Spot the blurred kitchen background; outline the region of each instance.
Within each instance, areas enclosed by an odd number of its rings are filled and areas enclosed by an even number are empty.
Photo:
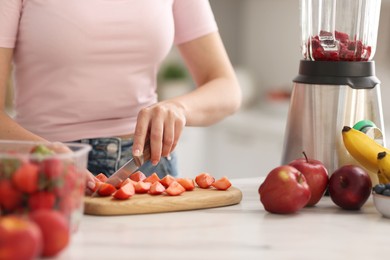
[[[299,0],[210,0],[221,35],[240,82],[243,93],[243,105],[241,111],[217,124],[206,128],[186,128],[177,149],[179,160],[179,170],[181,175],[192,177],[203,171],[208,172],[216,177],[227,176],[231,178],[264,176],[272,169],[280,164],[282,153],[284,133],[293,78],[297,75],[300,56]],[[390,138],[390,102],[386,102],[390,94],[390,0],[382,0],[382,4],[377,49],[374,58],[376,65],[376,73],[381,82],[383,109],[386,133],[386,138]],[[175,48],[173,48],[159,75],[159,94],[161,100],[191,90],[193,86]]]

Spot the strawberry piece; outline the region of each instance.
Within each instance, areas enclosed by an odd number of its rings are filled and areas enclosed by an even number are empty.
[[[207,173],[200,173],[200,174],[196,176],[195,181],[197,185],[201,188],[208,189],[211,185],[215,180],[216,179],[209,174]]]
[[[38,189],[39,173],[39,169],[37,165],[32,163],[26,162],[25,162],[15,171],[12,177],[12,182],[15,187],[19,190],[26,193],[33,193],[37,191]]]
[[[160,182],[166,189],[172,182],[176,180],[176,178],[170,175],[167,175],[161,179]]]
[[[152,184],[151,182],[146,182],[141,181],[137,182],[134,186],[135,190],[135,193],[139,194],[148,192]]]
[[[175,180],[187,190],[185,191],[190,191],[194,190],[195,186],[194,180],[190,178],[178,178]]]
[[[228,178],[224,176],[224,177],[221,178],[217,180],[213,183],[212,182],[211,186],[219,190],[226,190],[231,187],[232,184],[231,183]]]
[[[160,181],[160,179],[158,175],[156,174],[158,173],[153,173],[153,174],[149,176],[145,179],[144,178],[144,182],[148,182],[153,183],[157,181]]]
[[[28,204],[31,211],[37,210],[40,209],[51,209],[55,206],[56,199],[55,195],[51,192],[44,191],[40,191],[33,194],[28,198]]]
[[[185,193],[185,188],[176,181],[173,181],[167,189],[166,188],[166,193],[171,196],[176,196],[181,195],[184,191]]]
[[[140,171],[135,171],[137,172],[132,173],[129,178],[132,180],[137,182],[145,180],[146,178],[145,174]]]
[[[154,195],[158,195],[162,194],[165,190],[165,189],[164,185],[159,182],[154,182],[151,186],[148,192],[149,194]]]
[[[135,190],[133,184],[130,182],[129,182],[125,184],[113,194],[113,197],[116,199],[123,200],[128,199],[134,195],[135,194]]]
[[[23,194],[19,190],[15,189],[10,181],[6,180],[1,180],[0,183],[0,208],[2,208],[6,210],[12,211],[18,208],[22,204]]]
[[[101,196],[109,196],[113,194],[117,189],[112,185],[108,183],[103,183],[103,182],[99,184],[98,194]]]
[[[105,174],[101,173],[100,173],[94,177],[96,177],[96,178],[102,182],[106,182],[108,178]]]

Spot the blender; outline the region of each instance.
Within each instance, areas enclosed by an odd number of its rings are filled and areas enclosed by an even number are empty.
[[[380,82],[375,73],[375,64],[373,58],[375,52],[379,22],[381,0],[300,0],[301,28],[301,41],[302,58],[300,62],[298,75],[293,81],[293,87],[291,95],[284,140],[282,163],[286,164],[295,159],[301,157],[304,151],[309,158],[321,161],[325,166],[330,174],[343,165],[356,163],[344,146],[341,133],[343,126],[357,126],[369,133],[373,133],[376,139],[385,145],[383,117],[381,99]],[[372,180],[377,174],[370,174]]]

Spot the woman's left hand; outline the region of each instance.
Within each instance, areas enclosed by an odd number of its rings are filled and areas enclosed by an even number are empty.
[[[175,148],[178,142],[180,136],[186,123],[185,110],[183,106],[179,102],[172,101],[163,101],[142,109],[139,113],[138,116],[134,134],[133,149],[132,151],[134,156],[140,156],[143,152],[146,141],[148,138],[150,142],[151,158],[152,165],[157,165],[161,158],[162,157],[168,157]]]

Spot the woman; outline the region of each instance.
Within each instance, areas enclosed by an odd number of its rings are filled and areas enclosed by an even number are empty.
[[[92,144],[93,149],[89,158],[89,170],[95,175],[101,172],[110,175],[133,156],[142,154],[145,142],[150,141],[151,153],[151,164],[144,169],[148,175],[155,171],[161,176],[167,174],[176,175],[173,151],[185,126],[206,126],[215,123],[238,110],[241,99],[240,88],[220,37],[208,0],[85,0],[0,0],[0,139],[29,140],[57,142],[80,142]],[[156,76],[159,68],[173,44],[177,46],[197,86],[193,92],[157,103]],[[5,110],[5,93],[12,62],[15,90],[15,117],[10,117]]]

